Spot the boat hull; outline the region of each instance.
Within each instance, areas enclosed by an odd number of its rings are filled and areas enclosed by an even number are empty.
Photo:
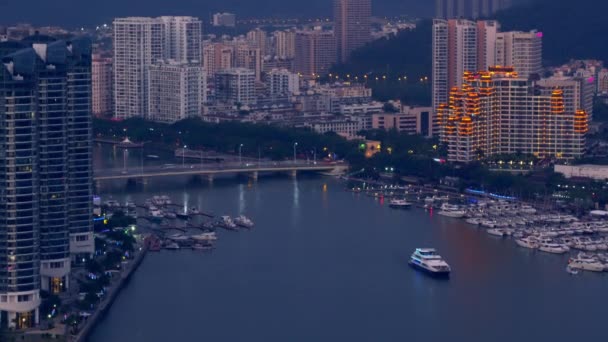
[[[440,271],[438,272],[432,271],[428,269],[417,264],[413,263],[410,261],[408,261],[408,264],[414,269],[422,272],[432,277],[446,279],[450,277],[450,271]]]

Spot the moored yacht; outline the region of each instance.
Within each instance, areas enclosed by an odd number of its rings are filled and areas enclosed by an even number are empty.
[[[240,215],[234,219],[234,223],[237,225],[247,228],[252,228],[254,225],[253,221],[245,216],[244,215]]]
[[[404,199],[393,199],[389,201],[389,206],[393,208],[397,208],[404,209],[410,208],[412,204],[408,202]]]
[[[525,248],[535,249],[539,247],[539,243],[538,243],[537,239],[531,236],[527,236],[529,237],[524,237],[520,239],[515,240],[517,244],[518,245]]]
[[[565,245],[552,242],[541,242],[539,246],[539,250],[544,252],[556,254],[563,254],[569,251],[571,249]]]
[[[574,269],[578,269],[595,272],[602,272],[606,269],[603,263],[596,259],[586,255],[580,254],[575,258],[569,259],[568,263],[568,267]]]
[[[451,269],[449,265],[443,260],[441,256],[437,254],[435,249],[431,248],[417,248],[411,256],[409,262],[408,262],[411,266],[437,276],[449,276]]]
[[[466,212],[459,207],[455,205],[444,203],[441,207],[439,212],[437,213],[440,215],[448,217],[457,218],[461,218],[465,216]]]

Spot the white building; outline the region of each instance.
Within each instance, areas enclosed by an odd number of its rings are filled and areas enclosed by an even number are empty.
[[[148,104],[148,119],[158,122],[171,123],[190,117],[197,117],[202,115],[202,106],[205,101],[205,79],[202,66],[194,64],[181,63],[169,60],[150,66],[148,72],[149,83],[147,88],[149,101]]]
[[[202,21],[198,18],[186,16],[164,16],[159,18],[163,24],[164,43],[163,54],[163,59],[171,59],[180,62],[195,63],[202,64]]]
[[[272,69],[267,75],[267,79],[268,81],[270,94],[274,96],[288,96],[295,93],[299,92],[300,88],[299,83],[300,79],[298,75],[289,71],[285,69]]]
[[[115,18],[113,35],[114,41],[114,116],[118,119],[125,119],[136,116],[146,117],[149,106],[148,101],[148,70],[150,66],[157,63],[163,59],[172,59],[181,63],[193,63],[201,65],[202,61],[201,33],[201,21],[192,17],[161,17],[157,18],[137,17]]]
[[[147,68],[161,59],[163,54],[163,35],[162,22],[156,18],[128,17],[128,18],[116,18],[113,24],[114,72],[114,117],[118,119],[125,119],[138,116],[145,116],[148,107],[146,87]]]
[[[220,102],[233,104],[234,105],[249,105],[255,103],[256,99],[255,88],[255,71],[243,68],[232,68],[217,72],[215,76],[215,99]]]
[[[305,123],[305,126],[310,128],[317,133],[322,134],[329,132],[334,132],[343,136],[349,139],[356,137],[358,132],[361,131],[360,122],[348,119],[336,119],[334,120],[324,120],[307,123]]]
[[[345,115],[353,115],[368,114],[379,113],[383,111],[384,106],[385,105],[381,102],[372,101],[374,102],[363,103],[359,104],[358,103],[345,105],[340,105],[340,114]]]
[[[295,56],[295,43],[296,31],[292,30],[273,31],[273,35],[275,39],[275,55],[282,59],[293,59]]]
[[[542,32],[533,31],[527,32],[511,31],[513,32],[504,32],[496,34],[496,59],[494,65],[509,66],[514,67],[519,76],[523,78],[527,78],[533,74],[541,75],[542,69]],[[486,69],[478,69],[481,71]]]
[[[217,13],[213,15],[212,22],[213,26],[218,27],[235,27],[236,25],[236,15],[231,13]]]
[[[570,178],[574,177],[579,178],[587,178],[602,181],[606,181],[608,178],[608,165],[592,165],[588,164],[584,165],[563,165],[557,164],[554,166],[554,170],[556,173],[560,173],[565,176],[563,177]]]

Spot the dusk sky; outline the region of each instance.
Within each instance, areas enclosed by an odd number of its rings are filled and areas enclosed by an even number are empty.
[[[0,23],[6,24],[20,22],[30,22],[40,25],[53,25],[74,26],[98,24],[105,21],[110,22],[112,18],[119,16],[139,15],[144,16],[169,15],[191,15],[200,17],[207,22],[211,13],[219,11],[232,11],[241,17],[286,16],[328,16],[331,12],[331,0],[308,0],[304,1],[282,0],[109,0],[20,0],[0,0]],[[433,0],[374,0],[373,5],[375,14],[389,14],[394,13],[424,16],[431,16],[433,12]]]

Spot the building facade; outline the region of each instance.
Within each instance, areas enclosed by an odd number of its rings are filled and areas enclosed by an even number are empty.
[[[274,69],[266,74],[270,95],[273,96],[288,96],[299,92],[300,88],[299,82],[300,80],[299,76],[285,69]]]
[[[148,78],[149,79],[148,92],[149,104],[148,113],[150,119],[157,122],[172,123],[190,117],[200,117],[203,111],[203,105],[206,101],[206,94],[205,79],[202,66],[195,64],[184,63],[168,60],[168,61],[150,66]]]
[[[525,32],[512,31],[514,32],[501,32],[496,35],[495,50],[496,57],[493,65],[511,66],[516,69],[520,77],[527,78],[533,75],[541,76],[542,70],[542,32],[535,31]],[[487,70],[481,68],[478,70]]]
[[[296,34],[295,43],[296,56],[294,62],[294,71],[306,78],[315,78],[319,76],[328,74],[329,70],[336,60],[336,47],[334,33],[331,31],[325,31],[317,28],[313,30],[298,31]]]
[[[72,262],[81,262],[94,252],[92,224],[91,103],[91,43],[84,39],[75,39],[69,42],[37,35],[20,42],[7,42],[0,44],[0,54],[3,62],[0,66],[0,141],[0,226],[3,232],[0,245],[0,276],[0,328],[27,328],[37,324],[39,319],[40,289],[57,294],[69,287],[69,273]]]
[[[565,104],[569,99],[561,89],[551,88],[550,93],[543,93],[542,87],[525,78],[521,78],[513,68],[505,67],[494,67],[487,71],[464,74],[462,87],[455,87],[450,90],[449,102],[441,105],[437,114],[437,121],[441,133],[439,138],[448,146],[448,160],[458,162],[468,162],[492,155],[521,153],[530,154],[543,158],[572,159],[581,157],[585,150],[585,137],[588,130],[589,114],[582,109],[578,109],[573,112],[567,110]]]
[[[337,61],[343,63],[347,61],[353,51],[364,46],[371,40],[371,0],[333,0],[334,25],[334,29],[336,41],[336,45]]]
[[[491,17],[499,11],[511,7],[512,1],[510,0],[435,0],[435,18],[445,19],[462,18],[469,18],[474,19]]]
[[[256,100],[255,91],[255,71],[243,68],[230,68],[216,73],[215,78],[215,99],[216,101],[233,105],[249,105],[254,104]]]
[[[95,116],[104,116],[112,113],[113,109],[113,67],[112,58],[108,57],[103,57],[99,55],[94,55],[92,62],[92,111]]]

